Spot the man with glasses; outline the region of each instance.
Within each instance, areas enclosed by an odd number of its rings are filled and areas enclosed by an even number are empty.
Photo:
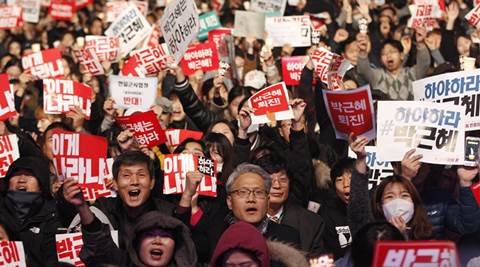
[[[229,177],[226,183],[227,198],[226,202],[228,209],[227,215],[223,212],[217,212],[215,216],[203,217],[199,223],[193,231],[193,237],[196,244],[200,260],[210,258],[218,240],[223,232],[232,224],[238,221],[246,222],[253,225],[268,239],[272,239],[297,246],[299,248],[300,240],[298,231],[289,226],[275,223],[266,216],[269,203],[269,194],[271,186],[271,180],[270,175],[257,165],[249,164],[240,164]],[[206,257],[205,253],[209,254]]]

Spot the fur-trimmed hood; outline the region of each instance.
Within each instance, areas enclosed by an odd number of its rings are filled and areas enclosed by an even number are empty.
[[[293,247],[285,243],[278,241],[271,240],[267,240],[267,244],[269,253],[270,253],[271,261],[282,264],[286,267],[309,267],[308,262],[304,253]]]
[[[314,159],[313,162],[314,171],[316,186],[319,189],[325,189],[329,188],[329,184],[331,183],[330,171],[330,167],[322,161],[320,160]]]

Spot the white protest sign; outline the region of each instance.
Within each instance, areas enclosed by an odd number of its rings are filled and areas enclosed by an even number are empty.
[[[250,6],[250,10],[258,12],[261,12],[271,14],[277,16],[281,16],[284,14],[286,6],[287,0],[252,0]]]
[[[146,19],[141,13],[136,6],[130,5],[110,26],[106,31],[104,35],[118,37],[120,40],[120,50],[122,55],[124,56],[130,52],[133,49],[148,36],[152,29],[152,28]]]
[[[24,248],[22,241],[0,241],[0,266],[22,267],[26,267],[26,260]]]
[[[41,0],[22,0],[23,16],[23,20],[27,22],[34,23],[38,23],[39,21],[40,12],[41,4]]]
[[[110,75],[109,82],[109,90],[110,94],[115,101],[117,107],[124,108],[129,108],[134,107],[138,108],[149,109],[155,102],[157,94],[157,77],[152,77],[144,78]]]
[[[195,2],[192,0],[174,0],[168,3],[163,16],[161,19],[161,30],[169,51],[171,55],[173,55],[175,64],[178,64],[186,51],[191,41],[197,37],[200,27],[199,17]]]
[[[264,39],[265,35],[265,16],[263,13],[244,11],[237,10],[235,13],[234,29],[233,34],[234,36],[245,37],[254,37],[260,39]]]
[[[415,100],[428,101],[432,101],[444,103],[451,103],[458,106],[465,106],[465,130],[476,130],[480,129],[480,69],[475,69],[475,70],[455,72],[430,77],[412,82],[414,97]]]
[[[3,178],[6,174],[10,165],[17,159],[20,157],[18,145],[18,138],[15,134],[12,134],[8,135],[0,136],[0,178]]]
[[[381,161],[401,161],[405,153],[410,149],[415,148],[417,154],[423,155],[422,162],[437,164],[454,165],[463,164],[464,152],[464,134],[465,108],[451,104],[416,101],[378,101],[377,118],[377,138],[378,156]]]
[[[305,47],[311,45],[311,22],[309,16],[287,16],[285,17],[269,17],[265,18],[265,29],[267,33],[269,38],[273,39],[273,44],[275,47],[282,46],[289,43],[293,47]]]
[[[368,186],[369,190],[379,185],[383,179],[389,176],[394,175],[393,168],[390,162],[386,161],[380,161],[377,157],[377,150],[378,150],[376,146],[365,146],[365,151],[366,149],[367,155],[366,162],[369,169],[367,176],[368,178]],[[356,158],[356,154],[350,149],[348,151],[348,156],[352,158]]]
[[[438,0],[416,0],[414,4],[409,6],[409,9],[412,16],[408,21],[407,24],[409,28],[416,28],[421,27],[432,28],[434,25],[436,19],[442,17],[442,11],[439,5]]]
[[[148,1],[112,1],[106,3],[106,16],[107,22],[111,22],[115,20],[120,14],[130,6],[136,6],[142,14],[145,17],[148,13]]]
[[[59,262],[69,263],[78,266],[85,266],[85,264],[81,261],[80,256],[80,251],[83,246],[82,232],[76,232],[78,233],[56,234],[55,236],[57,257]],[[111,235],[114,242],[118,247],[118,231],[114,230],[116,231],[111,231]]]
[[[466,20],[472,25],[478,29],[480,26],[480,4],[477,4],[465,17]]]

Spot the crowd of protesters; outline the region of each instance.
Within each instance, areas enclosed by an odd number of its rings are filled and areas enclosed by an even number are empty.
[[[445,10],[432,29],[408,28],[409,6],[414,1],[392,0],[380,5],[379,1],[333,0],[310,0],[288,1],[284,15],[320,14],[322,25],[318,44],[303,48],[287,46],[264,49],[265,41],[253,38],[234,37],[234,75],[228,80],[214,71],[186,76],[180,67],[170,63],[167,69],[158,73],[158,95],[152,108],[163,128],[196,130],[205,133],[201,140],[187,139],[173,151],[163,144],[150,150],[139,145],[128,130],[124,131],[115,123],[115,117],[123,114],[108,93],[109,75],[119,73],[126,58],[117,63],[102,62],[106,75],[95,76],[81,71],[72,51],[78,36],[103,35],[109,24],[105,20],[105,0],[97,0],[77,12],[71,21],[54,21],[43,7],[38,24],[25,23],[21,28],[0,31],[0,71],[7,74],[14,90],[17,115],[0,123],[0,135],[17,134],[20,156],[10,167],[1,182],[0,211],[0,240],[23,241],[28,266],[68,266],[57,261],[55,234],[64,233],[78,213],[84,242],[79,258],[88,266],[317,266],[319,255],[332,254],[336,266],[371,266],[375,240],[454,240],[464,266],[480,266],[480,211],[470,187],[479,180],[479,167],[433,165],[421,162],[422,155],[410,150],[401,162],[392,162],[394,174],[369,191],[365,146],[375,143],[365,137],[350,135],[348,141],[336,139],[333,127],[326,110],[322,92],[328,88],[315,77],[311,60],[302,71],[300,85],[288,87],[294,119],[262,125],[253,130],[247,99],[257,91],[282,80],[280,62],[282,56],[307,55],[319,47],[325,47],[349,60],[354,67],[347,72],[343,80],[344,90],[369,84],[374,100],[413,100],[412,82],[425,77],[460,70],[459,58],[464,55],[476,58],[480,67],[479,32],[463,18],[476,4],[470,0],[445,0]],[[84,200],[78,182],[68,177],[62,180],[57,177],[52,163],[51,138],[54,129],[93,134],[108,138],[108,156],[114,158],[112,187],[119,193],[117,198],[98,198],[93,204]],[[61,51],[65,74],[63,78],[88,84],[94,91],[90,120],[76,106],[66,115],[45,114],[42,107],[42,80],[35,81],[22,69],[21,56],[32,51],[32,44],[40,44],[42,49],[56,47]],[[187,173],[184,192],[178,196],[163,195],[162,156],[170,153],[190,153],[215,159],[218,164],[217,198],[198,196],[196,189],[203,177],[198,171]],[[233,27],[235,12],[250,7],[245,0],[226,0],[217,12],[224,27]],[[147,19],[152,24],[159,24],[165,8],[150,0]],[[200,13],[210,12],[218,1],[195,0]],[[368,34],[359,30],[359,17],[368,20]],[[118,243],[113,241],[109,230],[118,230]],[[349,148],[357,155],[356,159],[346,157]],[[479,136],[478,132],[470,131],[468,136]]]

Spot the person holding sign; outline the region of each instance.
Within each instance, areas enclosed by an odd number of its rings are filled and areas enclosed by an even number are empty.
[[[417,53],[417,63],[413,68],[403,67],[403,60],[405,56],[403,52],[403,45],[398,41],[387,39],[383,44],[381,50],[381,61],[383,65],[383,69],[371,69],[367,49],[369,36],[365,33],[360,33],[357,38],[359,47],[358,70],[359,74],[363,76],[369,83],[373,90],[379,90],[388,95],[391,100],[402,100],[413,99],[412,81],[419,79],[424,77],[430,65],[430,54],[424,42],[426,35],[426,30],[422,28],[416,29]]]

